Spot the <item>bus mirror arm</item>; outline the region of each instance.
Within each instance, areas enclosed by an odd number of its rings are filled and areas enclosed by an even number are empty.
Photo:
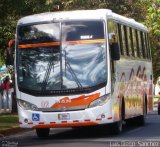
[[[112,60],[120,60],[120,56],[119,47],[118,43],[112,43],[110,47],[111,49],[111,56]]]
[[[14,53],[11,52],[10,54],[7,50],[4,56],[5,56],[5,64],[8,65],[14,65]]]

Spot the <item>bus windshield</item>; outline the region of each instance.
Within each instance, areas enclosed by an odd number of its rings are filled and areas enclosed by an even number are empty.
[[[85,91],[85,89],[94,87],[99,86],[105,83],[107,79],[106,62],[105,42],[104,37],[104,26],[102,21],[69,21],[69,22],[37,24],[21,26],[18,27],[17,54],[17,76],[18,86],[20,91],[24,91],[28,93],[37,94],[54,94],[71,93],[78,92],[78,90]]]

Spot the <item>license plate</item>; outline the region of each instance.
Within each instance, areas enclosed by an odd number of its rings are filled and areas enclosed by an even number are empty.
[[[66,114],[58,114],[58,119],[61,120],[69,120],[70,118],[70,114],[68,113],[64,113]]]

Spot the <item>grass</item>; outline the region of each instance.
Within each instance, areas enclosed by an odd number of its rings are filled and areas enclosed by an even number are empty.
[[[11,128],[18,127],[19,126],[18,123],[18,118],[17,114],[0,114],[0,131],[3,130],[1,131]]]

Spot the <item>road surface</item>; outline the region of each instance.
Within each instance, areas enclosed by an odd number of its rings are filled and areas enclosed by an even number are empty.
[[[98,129],[100,128],[84,129],[74,129],[70,128],[52,129],[50,133],[50,136],[46,139],[38,139],[36,136],[35,131],[30,131],[17,134],[9,136],[2,138],[1,136],[0,141],[0,145],[4,147],[22,146],[29,147],[31,146],[36,147],[110,147],[121,146],[125,147],[144,146],[152,146],[157,147],[155,146],[160,146],[160,115],[157,115],[157,111],[147,115],[146,121],[146,125],[141,127],[133,126],[135,125],[125,126],[123,132],[119,135],[112,135],[104,128]],[[7,146],[4,145],[9,145]]]

